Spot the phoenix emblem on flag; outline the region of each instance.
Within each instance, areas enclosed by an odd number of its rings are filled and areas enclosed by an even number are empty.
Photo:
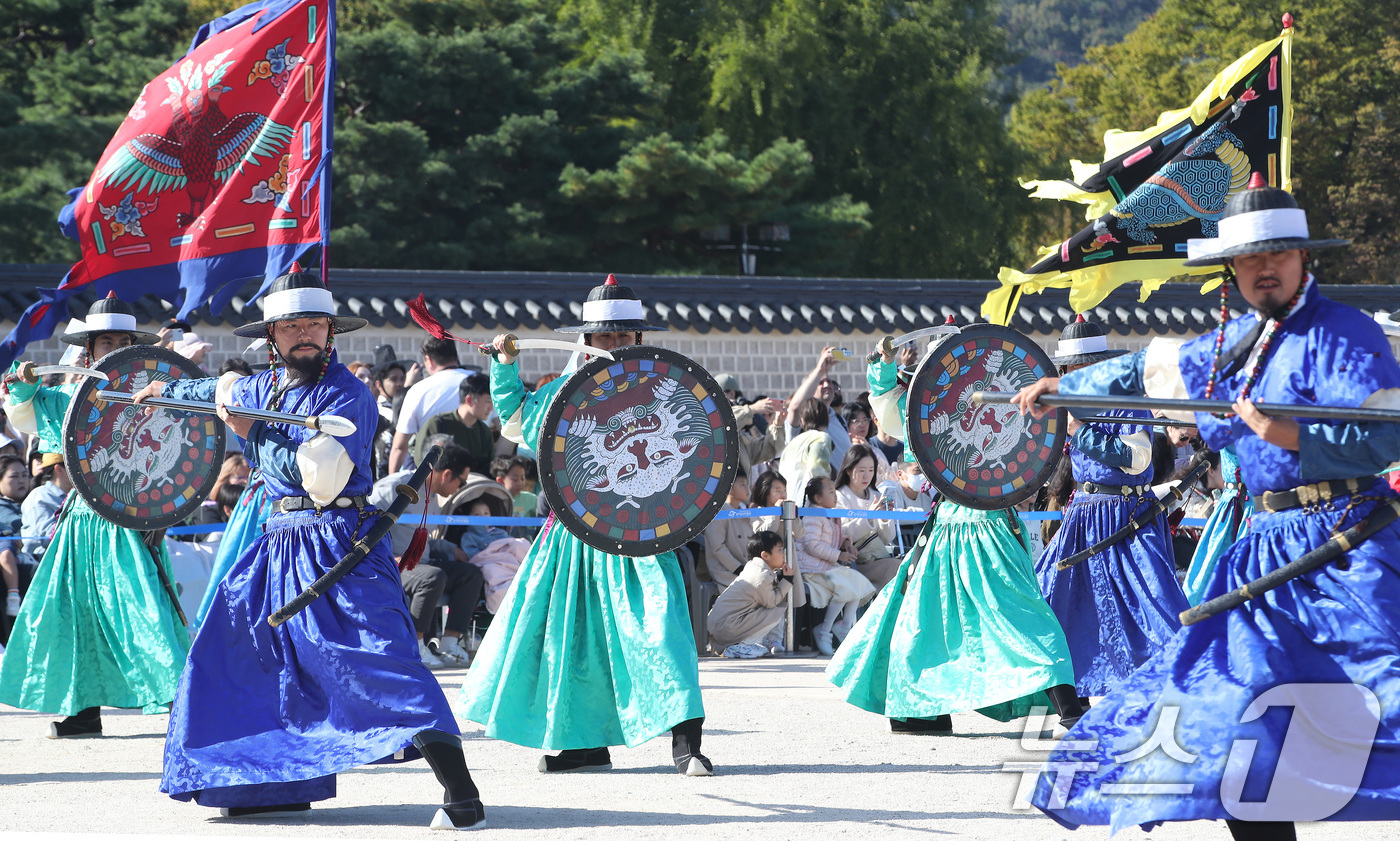
[[[190,212],[176,214],[176,225],[186,228],[203,212],[210,195],[216,191],[216,182],[225,182],[246,163],[261,164],[260,156],[275,157],[287,149],[295,130],[272,121],[262,114],[248,112],[227,116],[221,105],[222,95],[234,89],[221,83],[234,62],[225,60],[232,50],[222,51],[203,64],[188,60],[181,64],[178,73],[164,78],[170,94],[161,104],[172,108],[172,122],[166,135],[147,133],[134,137],[113,154],[97,175],[97,181],[152,194],[183,189],[189,195]]]

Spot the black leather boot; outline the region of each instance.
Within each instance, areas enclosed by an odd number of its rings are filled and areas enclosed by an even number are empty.
[[[679,773],[688,776],[710,776],[713,772],[713,766],[710,760],[701,753],[701,748],[703,717],[685,721],[673,727],[673,760]]]
[[[1069,684],[1062,684],[1050,688],[1046,690],[1052,705],[1060,720],[1060,724],[1068,730],[1076,724],[1082,715],[1085,709],[1075,691],[1074,687]]]
[[[48,739],[83,737],[93,737],[102,735],[102,724],[100,716],[100,707],[89,707],[60,721],[51,722]]]
[[[938,733],[952,733],[952,715],[944,714],[931,719],[917,718],[901,719],[889,718],[891,733],[898,734],[924,735]]]
[[[1259,822],[1235,820],[1227,820],[1226,822],[1234,841],[1296,841],[1296,829],[1294,823],[1273,821],[1267,822]]]
[[[479,828],[485,825],[485,812],[475,785],[465,762],[460,737],[438,730],[426,730],[415,735],[412,741],[426,759],[444,790],[444,805],[435,815],[430,824],[430,829],[455,829],[459,830]]]
[[[557,755],[546,755],[541,758],[539,765],[539,772],[546,773],[585,772],[610,770],[612,766],[608,747],[588,749],[565,749]]]

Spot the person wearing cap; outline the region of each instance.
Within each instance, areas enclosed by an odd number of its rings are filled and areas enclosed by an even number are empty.
[[[42,558],[57,526],[60,512],[73,485],[61,453],[42,453],[40,473],[35,477],[35,487],[26,497],[22,506],[23,534],[32,538],[24,540],[23,551],[36,559]]]
[[[940,498],[896,572],[840,646],[825,672],[829,680],[843,692],[846,702],[888,718],[893,734],[952,732],[951,713],[974,710],[1001,722],[1028,715],[1033,707],[1053,707],[1064,729],[1071,728],[1081,715],[1068,644],[1058,621],[1041,596],[1034,574],[1027,529],[1014,509],[979,510]],[[879,349],[868,358],[867,373],[872,409],[891,433],[905,436],[908,384],[899,381],[895,355]],[[913,447],[904,447],[905,458],[914,461]]]
[[[1076,686],[1081,697],[1102,696],[1161,648],[1180,627],[1179,613],[1189,607],[1177,579],[1165,509],[1145,525],[1123,536],[1123,528],[1155,506],[1151,427],[1131,423],[1136,418],[1150,418],[1152,413],[1140,410],[1071,410],[1069,415],[1067,447],[1075,486],[1059,528],[1035,565],[1042,592],[1064,629],[1073,658]],[[1065,373],[1127,353],[1110,348],[1102,327],[1080,316],[1065,328],[1052,361]],[[1117,535],[1121,538],[1065,570],[1058,569],[1059,562]],[[1122,422],[1081,423],[1075,415],[1123,418]]]
[[[701,752],[703,716],[696,650],[681,567],[674,552],[636,559],[595,550],[555,522],[539,534],[521,565],[515,582],[488,630],[461,690],[460,714],[485,726],[487,736],[534,748],[562,751],[540,758],[540,772],[590,771],[611,769],[610,745],[637,746],[669,730],[672,735],[672,758],[680,774],[708,777],[714,766]],[[527,393],[513,358],[502,352],[507,336],[495,338],[491,376],[493,401],[504,422],[507,438],[536,448],[550,404],[568,379],[563,377]],[[582,307],[584,324],[559,331],[582,334],[583,345],[608,350],[642,343],[643,333],[666,329],[648,325],[638,295],[609,274],[606,283],[593,289]]]
[[[246,442],[245,453],[265,487],[271,512],[262,531],[220,582],[195,641],[178,693],[166,741],[161,790],[176,799],[221,809],[226,817],[305,811],[311,803],[336,796],[335,774],[371,762],[426,758],[445,790],[444,803],[428,824],[435,829],[467,829],[484,821],[484,809],[464,759],[457,726],[441,688],[422,662],[387,537],[371,548],[365,558],[322,597],[275,629],[268,624],[269,615],[342,559],[379,513],[366,499],[370,491],[369,446],[379,414],[371,393],[337,358],[334,336],[364,327],[365,319],[336,315],[333,297],[317,277],[294,264],[290,273],[275,280],[263,300],[263,319],[235,329],[236,336],[268,339],[270,370],[249,378],[236,375],[153,384],[137,394],[137,402],[156,396],[215,402],[227,426]],[[339,438],[301,426],[235,418],[222,409],[231,404],[307,415],[338,415],[355,424],[355,433]]]
[[[102,735],[101,707],[136,708],[150,714],[165,713],[172,703],[189,644],[188,633],[155,565],[160,563],[169,579],[174,579],[163,540],[148,548],[143,532],[116,526],[96,513],[79,494],[70,498],[26,593],[0,669],[0,703],[67,717],[49,724],[50,739]],[[45,387],[16,375],[4,406],[19,430],[38,436],[43,453],[63,452],[63,422],[77,385]],[[132,344],[154,344],[158,336],[139,329],[133,308],[113,295],[94,302],[80,330],[65,332],[60,341],[81,349],[80,365]]]
[[[1295,820],[1392,820],[1400,810],[1400,643],[1394,624],[1400,612],[1400,523],[1392,522],[1369,537],[1348,544],[1337,560],[1256,595],[1241,605],[1182,628],[1167,644],[1090,711],[1048,763],[1082,762],[1072,780],[1043,773],[1030,800],[1066,826],[1105,824],[1120,827],[1174,820],[1226,819],[1235,839],[1293,839]],[[1376,473],[1400,457],[1400,424],[1310,420],[1309,405],[1400,408],[1400,370],[1381,327],[1362,312],[1325,298],[1309,267],[1314,253],[1346,242],[1311,238],[1305,213],[1287,191],[1267,186],[1257,174],[1246,189],[1230,197],[1214,238],[1189,240],[1187,265],[1224,265],[1221,324],[1215,333],[1183,342],[1157,338],[1141,351],[1026,387],[1016,399],[1024,411],[1043,412],[1034,401],[1046,393],[1208,398],[1233,403],[1233,414],[1195,413],[1200,435],[1217,452],[1233,444],[1255,509],[1248,532],[1222,555],[1202,596],[1208,600],[1237,589],[1305,555],[1396,501],[1396,494]],[[1105,783],[1173,782],[1174,786],[1150,795],[1104,796]],[[1297,405],[1299,418],[1262,415],[1254,402]],[[1173,744],[1168,752],[1137,750],[1164,730]],[[1228,298],[1236,290],[1249,309],[1229,319]],[[1267,794],[1246,789],[1245,777],[1271,781]]]
[[[739,445],[738,456],[740,473],[753,479],[753,468],[781,455],[785,439],[780,416],[784,409],[783,401],[776,399],[763,399],[748,403],[741,402],[743,397],[738,380],[733,374],[722,373],[715,376],[716,382],[729,399],[739,433]],[[760,414],[767,422],[766,429],[761,429],[755,421]]]

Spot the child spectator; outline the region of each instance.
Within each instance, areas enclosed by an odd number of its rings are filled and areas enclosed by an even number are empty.
[[[770,470],[760,475],[754,483],[751,495],[751,503],[753,507],[762,508],[780,507],[787,498],[787,484],[782,475],[776,471]],[[779,515],[752,518],[754,532],[765,530],[781,533],[781,519]]]
[[[708,617],[711,648],[730,658],[753,659],[767,655],[771,650],[762,642],[781,625],[786,613],[785,603],[796,573],[787,562],[782,540],[776,532],[760,531],[750,537],[746,546],[746,553],[750,559],[730,586],[719,596]],[[801,592],[800,588],[797,595],[800,606]]]
[[[753,532],[752,519],[717,519],[704,529],[705,551],[703,568],[708,572],[710,579],[722,588],[728,587],[736,578],[748,561],[755,556],[746,550]],[[747,474],[740,472],[735,475],[727,500],[720,510],[724,511],[743,508],[751,498]]]
[[[537,497],[530,489],[533,484],[531,474],[536,469],[533,459],[518,455],[509,457],[503,456],[496,458],[492,465],[491,476],[505,488],[512,498],[513,517],[534,517],[536,511]]]
[[[833,636],[841,640],[854,624],[856,610],[861,602],[874,594],[875,588],[865,577],[851,567],[858,556],[851,548],[849,540],[843,537],[840,518],[827,517],[804,517],[802,531],[796,543],[797,565],[808,588],[808,600],[813,606],[826,608],[825,619],[813,632],[813,643],[822,655],[831,657]],[[833,479],[817,475],[809,481],[804,494],[804,507],[834,508],[838,502]],[[836,625],[837,617],[844,617],[841,626]]]
[[[495,540],[510,538],[509,533],[504,529],[495,525],[484,524],[467,526],[460,539],[459,545],[469,560],[485,549]],[[492,517],[493,513],[488,502],[482,498],[472,502],[467,512],[468,516],[477,517]]]
[[[21,504],[29,491],[31,478],[25,461],[18,456],[4,455],[0,457],[0,538],[22,535],[22,517]],[[19,613],[21,592],[20,585],[20,556],[21,546],[18,540],[0,541],[0,570],[6,590],[6,616],[13,617]]]
[[[471,563],[481,571],[487,610],[494,615],[508,591],[531,544],[529,540],[512,536],[505,529],[488,525],[466,526],[459,539],[461,548]],[[506,501],[480,490],[480,495],[466,503],[466,513],[471,517],[504,516]],[[467,493],[479,492],[471,487],[478,479],[466,486]],[[489,486],[490,482],[484,478],[480,480]]]

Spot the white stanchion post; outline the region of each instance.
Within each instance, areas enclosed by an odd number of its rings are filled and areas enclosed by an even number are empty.
[[[793,500],[783,500],[782,505],[781,521],[782,525],[785,554],[788,564],[796,571],[796,565],[794,531],[797,518],[797,503]],[[792,588],[787,595],[784,641],[785,649],[790,653],[796,653],[795,614],[795,603],[794,590],[801,585],[800,577],[795,575]]]

